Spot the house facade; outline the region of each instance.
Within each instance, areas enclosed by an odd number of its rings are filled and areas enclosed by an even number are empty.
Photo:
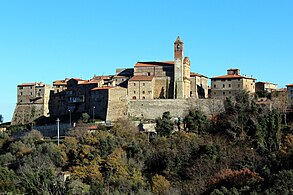
[[[219,76],[211,78],[211,97],[214,98],[224,98],[234,96],[241,91],[245,90],[246,91],[252,94],[256,93],[255,92],[255,78],[240,75],[240,70],[238,69],[228,69],[227,71],[227,75]]]

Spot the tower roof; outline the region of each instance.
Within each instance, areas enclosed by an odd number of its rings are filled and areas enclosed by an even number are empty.
[[[183,43],[179,35],[174,43]]]

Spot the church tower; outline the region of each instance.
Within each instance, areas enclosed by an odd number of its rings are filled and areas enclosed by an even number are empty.
[[[174,95],[174,99],[183,99],[184,97],[184,88],[183,71],[183,67],[184,53],[183,55],[184,48],[184,44],[181,40],[179,35],[174,43]]]

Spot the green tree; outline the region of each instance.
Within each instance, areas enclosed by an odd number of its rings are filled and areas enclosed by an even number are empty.
[[[156,126],[155,128],[159,136],[167,136],[171,135],[171,134],[173,130],[173,122],[171,120],[170,112],[164,112],[162,116],[162,118],[157,118],[156,121]]]
[[[198,110],[190,110],[188,115],[185,117],[184,121],[188,130],[193,132],[200,133],[207,131],[209,128],[210,122],[207,117],[204,113]]]
[[[8,193],[9,192],[14,192],[16,190],[15,185],[16,187],[16,183],[15,179],[16,177],[13,171],[8,169],[7,167],[0,167],[0,192],[4,194]]]

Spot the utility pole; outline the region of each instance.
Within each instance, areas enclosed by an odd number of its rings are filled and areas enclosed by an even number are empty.
[[[95,114],[95,106],[93,106],[93,122],[94,124]]]
[[[57,123],[57,144],[59,147],[59,123],[60,121],[58,117],[56,121]]]
[[[68,112],[69,110],[69,127],[71,127],[71,123],[72,125],[71,120],[71,110],[69,108]]]

